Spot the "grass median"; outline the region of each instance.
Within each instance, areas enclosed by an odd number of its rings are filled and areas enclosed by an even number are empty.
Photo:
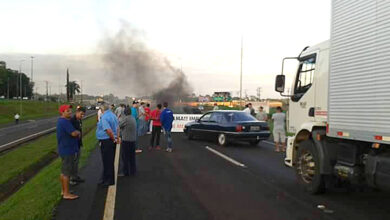
[[[61,187],[59,181],[59,177],[61,165],[61,160],[57,158],[26,183],[23,187],[0,205],[0,219],[5,220],[16,220],[14,219],[23,220],[48,220],[52,219],[53,211],[61,199],[60,191]],[[80,166],[84,166],[91,152],[96,148],[97,142],[95,136],[95,128],[83,137],[83,153],[80,162]],[[91,121],[88,118],[88,124]],[[83,123],[85,127],[87,123]]]
[[[44,136],[36,140],[19,147],[16,149],[5,154],[0,156],[0,164],[3,164],[0,167],[0,186],[6,183],[17,176],[26,172],[36,164],[40,163],[48,158],[52,158],[57,156],[57,145],[56,134],[54,133],[47,136]],[[84,133],[96,126],[96,118],[92,116],[84,121],[83,126]]]
[[[0,126],[14,122],[14,114],[19,113],[21,117],[20,118],[21,121],[41,118],[50,117],[58,115],[58,109],[59,103],[55,102],[31,101],[33,100],[0,100]],[[22,110],[22,112],[19,111]]]

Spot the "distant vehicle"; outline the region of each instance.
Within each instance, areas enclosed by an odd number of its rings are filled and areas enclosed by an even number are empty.
[[[28,97],[23,97],[23,100],[28,100]]]
[[[212,111],[205,114],[199,119],[195,121],[186,124],[184,130],[189,139],[193,139],[195,137],[200,137],[217,140],[219,145],[224,146],[233,141],[246,141],[255,147],[260,141],[268,139],[270,135],[269,127],[266,122],[261,122],[252,116],[242,111],[222,110],[220,111]]]
[[[5,96],[0,96],[0,99],[5,99]]]

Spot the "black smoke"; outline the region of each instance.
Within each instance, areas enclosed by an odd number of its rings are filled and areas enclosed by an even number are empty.
[[[103,39],[101,45],[104,54],[103,61],[107,69],[107,73],[114,84],[128,94],[133,94],[139,97],[152,96],[157,103],[167,102],[171,103],[183,100],[191,94],[192,90],[185,74],[179,69],[172,66],[168,59],[159,53],[147,47],[145,40],[145,33],[133,27],[126,22],[122,22],[122,28],[113,36],[108,36]]]

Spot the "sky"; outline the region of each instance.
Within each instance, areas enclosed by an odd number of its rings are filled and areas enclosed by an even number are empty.
[[[63,84],[66,68],[70,69],[71,79],[83,83],[83,92],[96,95],[112,93],[119,96],[132,96],[131,92],[117,88],[113,82],[105,81],[108,75],[99,57],[102,53],[101,42],[105,37],[114,35],[119,29],[123,21],[144,32],[145,42],[150,49],[162,54],[176,66],[185,72],[196,94],[211,94],[216,91],[231,91],[235,96],[239,90],[241,39],[243,39],[243,94],[255,95],[258,87],[262,88],[262,98],[280,98],[279,94],[274,91],[274,77],[280,73],[282,57],[297,56],[304,47],[314,45],[328,39],[330,34],[330,14],[331,0],[275,0],[271,1],[253,0],[224,1],[220,0],[78,0],[61,1],[57,0],[0,0],[1,9],[0,18],[0,60],[6,61],[9,68],[16,69],[22,68],[23,72],[30,74],[31,64],[30,56],[34,56],[34,79],[39,93],[44,93],[44,81],[48,80],[52,93],[64,92]],[[293,74],[296,63],[291,63],[288,70]]]

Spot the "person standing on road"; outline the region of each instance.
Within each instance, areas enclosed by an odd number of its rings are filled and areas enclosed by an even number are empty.
[[[76,156],[75,166],[76,166],[75,172],[73,176],[70,177],[70,185],[76,185],[77,183],[81,183],[85,181],[78,175],[78,170],[79,162],[81,155],[81,147],[83,146],[82,139],[82,120],[85,115],[86,110],[84,107],[80,107],[78,108],[77,108],[75,113],[71,120],[70,120],[74,128],[80,132],[80,136],[78,139],[78,152]]]
[[[161,128],[161,123],[160,118],[162,105],[160,104],[158,104],[156,109],[151,112],[152,128],[152,133],[151,137],[149,150],[152,150],[155,146],[157,151],[161,149],[159,145],[160,140]],[[154,141],[156,138],[156,142]]]
[[[97,126],[96,136],[100,143],[100,147],[101,151],[103,166],[103,172],[101,184],[104,186],[115,185],[114,165],[115,153],[117,143],[120,143],[119,132],[119,124],[116,116],[111,110],[107,104],[101,106],[103,114]]]
[[[124,109],[123,104],[120,104],[115,110],[115,115],[116,115],[118,119],[119,121],[119,119],[123,114]]]
[[[138,103],[137,101],[133,101],[133,105],[131,109],[131,114],[134,118],[136,121],[137,128],[137,132],[136,149],[136,153],[142,153],[142,150],[138,144],[138,143],[139,129],[140,125],[139,120],[139,116]]]
[[[141,102],[139,107],[138,109],[139,117],[138,115],[139,121],[139,129],[138,127],[139,136],[141,136],[145,135],[145,131],[146,123],[145,118],[146,114],[145,109],[145,103],[143,102]]]
[[[256,118],[260,121],[267,121],[268,119],[267,113],[265,113],[262,106],[259,107],[259,111],[256,115]]]
[[[276,111],[277,112],[272,115],[272,119],[274,124],[273,130],[273,134],[275,143],[275,151],[280,152],[280,143],[282,143],[282,149],[283,153],[286,149],[286,147],[285,122],[286,118],[285,113],[282,112],[282,108],[281,107],[277,107]]]
[[[20,123],[19,122],[20,115],[17,113],[14,115],[15,123],[16,124]]]
[[[80,132],[75,129],[72,125],[70,120],[72,116],[72,107],[69,105],[61,105],[59,109],[61,116],[57,121],[56,132],[57,138],[58,152],[61,158],[62,163],[60,179],[62,188],[61,190],[63,199],[69,200],[73,200],[79,198],[79,196],[74,194],[70,193],[69,188],[69,183],[70,177],[75,175],[76,165],[76,155],[78,152],[78,140],[80,137]]]
[[[245,109],[243,111],[248,114],[251,114],[251,110],[249,106],[250,105],[252,104],[250,103],[245,105]]]
[[[98,112],[97,113],[97,122],[99,122],[101,118],[102,114],[103,116],[103,112],[100,105]]]
[[[147,133],[150,132],[150,116],[151,112],[150,105],[151,104],[147,103],[145,109],[145,120],[146,124],[145,127],[145,131],[143,132]]]
[[[167,142],[167,147],[166,151],[168,152],[172,152],[172,138],[171,134],[172,124],[174,119],[172,109],[171,111],[168,107],[168,103],[166,102],[164,102],[163,106],[164,108],[160,115],[160,119],[163,129]]]
[[[131,114],[131,109],[127,107],[124,111],[124,116],[121,117],[119,121],[119,126],[121,130],[122,139],[121,150],[120,157],[121,155],[121,169],[120,173],[124,175],[124,176],[135,175],[136,171],[136,159],[135,154],[136,156],[135,150],[137,134],[136,122],[134,118]]]

